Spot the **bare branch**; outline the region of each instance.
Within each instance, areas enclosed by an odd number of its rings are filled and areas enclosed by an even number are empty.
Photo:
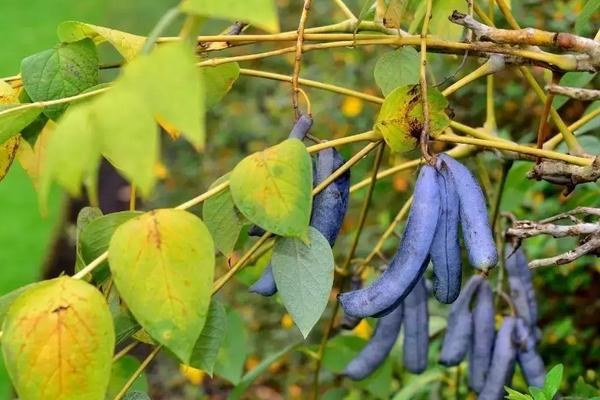
[[[541,223],[533,221],[516,221],[513,225],[513,227],[507,230],[507,235],[516,237],[521,239],[541,235],[549,235],[556,238],[594,234],[600,234],[600,223],[577,223],[573,225],[560,225],[549,223]]]
[[[527,176],[529,179],[544,180],[554,184],[566,186],[566,190],[567,194],[573,191],[578,184],[594,182],[600,179],[600,156],[596,156],[591,166],[577,166],[565,163],[561,161],[545,160],[534,166],[532,170],[528,172]]]
[[[574,249],[559,255],[553,257],[531,261],[528,265],[530,269],[532,269],[555,265],[561,265],[569,263],[587,254],[594,252],[598,252],[600,249],[600,236],[592,236],[590,239],[580,246]]]
[[[563,86],[552,84],[546,86],[546,90],[550,93],[566,96],[571,98],[580,100],[585,101],[592,101],[600,99],[600,90],[582,88]]]

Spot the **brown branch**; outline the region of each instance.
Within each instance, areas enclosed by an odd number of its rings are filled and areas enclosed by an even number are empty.
[[[600,156],[596,156],[590,166],[577,166],[560,161],[552,160],[544,160],[534,166],[532,170],[528,172],[527,176],[529,179],[544,180],[554,184],[566,186],[566,194],[571,193],[575,188],[579,184],[594,182],[600,179]]]
[[[600,234],[600,223],[578,223],[571,225],[561,225],[549,223],[543,223],[532,221],[523,220],[521,221],[516,221],[511,228],[507,229],[507,235],[521,239],[542,235],[548,235],[557,238],[572,236],[588,235],[593,234]]]
[[[307,18],[311,5],[311,0],[305,0],[299,23],[297,31],[297,40],[295,50],[295,54],[292,78],[292,105],[294,110],[295,118],[296,119],[300,118],[300,113],[298,109],[298,95],[299,93],[298,82],[301,64],[304,36],[304,31]]]
[[[564,86],[560,86],[555,84],[551,84],[546,86],[546,90],[550,93],[555,94],[566,96],[571,98],[583,101],[592,101],[600,99],[600,90],[581,88]]]
[[[600,250],[600,236],[596,235],[597,236],[591,236],[586,242],[572,250],[556,256],[532,261],[528,265],[530,269],[532,269],[555,265],[561,265],[569,263],[585,255],[590,254],[595,252],[597,257]]]
[[[564,32],[552,32],[540,30],[532,28],[507,30],[495,28],[481,23],[477,21],[470,16],[455,10],[450,17],[450,21],[468,28],[472,30],[478,40],[489,41],[500,44],[541,46],[548,47],[552,47],[564,51],[569,51],[586,54],[591,58],[592,64],[596,66],[600,65],[600,43],[591,39]]]

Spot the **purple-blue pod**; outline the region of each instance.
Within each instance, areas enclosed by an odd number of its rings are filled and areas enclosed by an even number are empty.
[[[438,158],[436,168],[438,172],[437,178],[440,191],[440,198],[441,202],[440,215],[435,234],[430,251],[430,255],[434,273],[433,292],[436,299],[442,303],[447,304],[454,302],[460,293],[462,273],[461,266],[461,255],[458,230],[459,224],[459,199],[456,187],[452,179],[446,163],[443,159]]]
[[[276,283],[275,282],[271,263],[269,263],[263,272],[261,276],[253,285],[249,287],[249,291],[267,297],[274,295],[277,291]]]
[[[416,374],[422,373],[427,367],[429,342],[428,319],[428,295],[424,277],[421,277],[409,294],[407,295],[402,304],[404,311],[404,334],[403,353],[404,367],[409,371]]]
[[[384,317],[379,319],[372,337],[363,349],[346,367],[344,374],[353,380],[360,380],[365,378],[371,374],[383,363],[390,352],[397,339],[401,326],[403,318],[403,307],[399,306],[395,310]]]
[[[544,387],[545,377],[545,368],[544,363],[536,348],[536,337],[533,330],[524,319],[518,318],[516,322],[515,333],[513,338],[518,347],[517,356],[517,361],[520,366],[523,375],[528,385],[540,388]]]
[[[351,330],[355,328],[359,324],[362,319],[357,317],[351,316],[347,314],[344,314],[342,321],[340,325],[341,328],[347,330]],[[357,290],[362,288],[362,278],[358,275],[353,275],[351,281],[350,290]]]
[[[480,392],[484,384],[485,380],[491,361],[495,337],[495,313],[493,293],[488,280],[483,280],[479,286],[477,293],[476,303],[472,311],[473,319],[473,326],[472,347],[469,356],[470,360],[469,365],[469,386],[476,392]]]
[[[330,184],[314,197],[312,206],[311,225],[324,236],[332,247],[341,228],[347,210],[350,184],[350,171],[348,170]],[[345,162],[335,148],[327,148],[319,152],[316,167],[313,174],[313,185],[315,186],[321,183]],[[269,264],[259,279],[250,287],[248,291],[266,296],[273,296],[277,291],[271,265]],[[256,227],[257,232],[262,228]]]
[[[484,194],[478,182],[471,172],[463,165],[446,154],[440,154],[439,158],[447,163],[447,165],[458,192],[460,207],[460,219],[462,234],[466,246],[470,264],[475,268],[482,270],[487,270],[495,266],[498,261],[498,255],[489,221]]]
[[[448,319],[446,331],[443,341],[440,356],[440,364],[447,366],[454,366],[459,364],[465,357],[470,347],[473,328],[473,320],[470,305],[473,296],[476,291],[483,280],[482,275],[473,275],[467,282],[456,301],[452,305]]]
[[[504,398],[505,391],[504,387],[511,378],[514,368],[517,353],[517,349],[513,342],[513,334],[516,319],[513,317],[505,317],[501,327],[497,334],[494,345],[492,359],[483,388],[479,394],[478,400],[499,400]]]
[[[524,319],[531,328],[535,327],[537,320],[537,303],[535,297],[535,292],[533,286],[531,272],[528,267],[527,257],[521,247],[515,250],[511,244],[507,243],[505,249],[506,267],[510,289],[510,296],[516,309],[517,315]]]
[[[288,138],[295,138],[301,140],[303,140],[312,127],[313,121],[311,117],[307,115],[301,115],[294,125],[291,131],[288,136]]]
[[[338,296],[340,302],[346,313],[358,317],[372,316],[385,311],[403,300],[418,281],[427,265],[423,262],[427,259],[439,217],[440,199],[435,168],[425,164],[421,169],[416,184],[413,201],[404,233],[398,250],[388,269],[373,283],[369,287],[354,291],[343,293]]]

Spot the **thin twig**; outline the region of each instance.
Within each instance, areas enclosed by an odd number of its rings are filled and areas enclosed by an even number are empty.
[[[561,95],[575,99],[583,101],[594,101],[600,99],[600,90],[592,89],[580,88],[576,87],[562,86],[552,83],[554,84],[547,85],[546,89],[549,93]]]
[[[140,344],[140,342],[138,341],[133,341],[133,342],[124,347],[124,348],[114,355],[113,358],[112,362],[114,363],[126,355],[132,350]]]
[[[136,380],[150,363],[156,356],[162,348],[162,345],[157,345],[152,351],[142,362],[123,387],[115,397],[114,400],[121,400],[127,393]]]
[[[296,120],[301,116],[298,108],[298,82],[301,65],[302,53],[304,37],[304,31],[307,18],[311,5],[311,0],[305,0],[298,26],[297,33],[297,40],[295,48],[295,54],[292,78],[292,105],[294,110],[295,118]]]
[[[352,20],[357,20],[357,18],[344,2],[343,0],[333,0],[334,2],[346,16],[348,18]]]
[[[534,269],[544,267],[555,265],[561,265],[569,263],[583,256],[593,252],[598,252],[600,249],[600,235],[595,235],[581,245],[572,250],[556,256],[542,259],[530,261],[528,265],[530,269]]]
[[[429,152],[428,146],[430,126],[430,121],[428,97],[427,82],[427,37],[429,26],[429,22],[431,18],[432,6],[432,0],[426,0],[426,11],[423,22],[420,45],[420,56],[419,77],[421,98],[423,117],[423,123],[420,138],[420,143],[421,153],[423,157],[428,163],[433,165],[435,163],[435,159]]]

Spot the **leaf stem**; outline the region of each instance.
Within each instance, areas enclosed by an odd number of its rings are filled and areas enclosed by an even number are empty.
[[[351,20],[357,20],[357,18],[354,14],[344,2],[343,0],[334,0],[334,2],[347,17]]]
[[[152,351],[142,362],[123,387],[115,397],[114,400],[121,400],[127,393],[136,380],[150,363],[156,356],[162,348],[162,345],[157,345]]]
[[[292,105],[296,121],[301,116],[298,108],[298,95],[299,91],[298,82],[301,65],[302,55],[303,51],[304,33],[306,22],[311,5],[311,0],[305,0],[301,14],[297,30],[297,40],[295,48],[295,53],[292,77]]]
[[[138,341],[133,341],[133,342],[124,347],[124,348],[114,355],[112,362],[114,363],[126,355],[132,350],[140,344],[140,342]]]

